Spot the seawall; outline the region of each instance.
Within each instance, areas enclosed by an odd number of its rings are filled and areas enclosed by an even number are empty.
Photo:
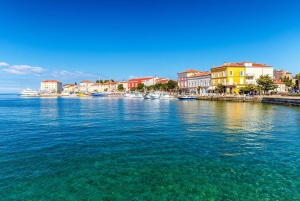
[[[247,96],[246,97],[242,96],[220,96],[214,95],[212,96],[197,96],[196,99],[198,100],[217,101],[224,101],[243,102],[253,102],[264,103],[277,104],[293,106],[300,106],[300,97],[293,97],[273,96],[257,96],[253,97]]]

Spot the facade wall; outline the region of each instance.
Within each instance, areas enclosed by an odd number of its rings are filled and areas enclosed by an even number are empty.
[[[61,93],[62,91],[62,83],[58,81],[52,80],[54,81],[49,81],[45,80],[47,81],[42,81],[41,84],[40,90],[45,91],[46,91],[53,93]]]
[[[210,85],[211,80],[211,76],[209,75],[205,75],[207,76],[203,76],[193,77],[193,76],[188,78],[188,88],[191,90],[195,90],[197,92],[199,91],[197,90],[200,85],[201,88],[199,92],[200,94],[203,93],[207,93],[208,91],[208,89]]]
[[[229,92],[233,92],[233,91],[237,93],[239,88],[244,87],[246,83],[245,71],[245,67],[243,66],[221,66],[223,67],[212,68],[211,71],[212,72],[211,77],[211,85],[213,88],[219,84],[222,84],[226,86],[226,91]]]
[[[246,67],[246,84],[252,84],[256,85],[257,84],[256,81],[261,75],[268,75],[273,78],[273,67]]]
[[[179,88],[188,88],[188,77],[190,77],[196,74],[196,73],[200,73],[200,71],[193,70],[189,70],[184,72],[178,73],[177,72],[178,80],[177,79]],[[190,71],[192,72],[189,72]]]

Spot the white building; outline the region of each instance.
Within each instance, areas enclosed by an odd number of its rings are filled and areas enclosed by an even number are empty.
[[[146,86],[150,86],[156,84],[157,77],[149,77],[143,80],[142,80],[141,84],[142,83]]]
[[[41,82],[41,86],[40,89],[41,91],[45,91],[53,93],[61,93],[62,91],[62,83],[60,81],[54,80],[45,80]]]
[[[269,66],[265,64],[246,62],[244,64],[245,68],[246,84],[252,84],[256,85],[257,84],[256,81],[261,75],[268,75],[273,78],[273,71],[274,67],[273,66]]]
[[[274,82],[277,86],[276,91],[279,92],[284,92],[288,89],[287,88],[285,84],[285,83],[280,80],[275,80]]]
[[[63,88],[64,86],[63,91],[69,93],[73,93],[78,91],[77,85],[73,84],[67,84],[63,85]]]
[[[200,72],[202,73],[197,73],[187,78],[188,80],[188,84],[187,88],[188,88],[190,92],[194,92],[202,94],[206,94],[210,85],[211,76],[211,72]],[[197,89],[200,88],[199,90]]]
[[[122,84],[123,86],[124,91],[127,91],[128,89],[128,82],[124,81],[117,83],[117,88],[119,84]]]
[[[190,69],[179,73],[177,73],[178,77],[178,84],[179,88],[187,88],[188,86],[188,77],[189,77],[196,74],[196,73],[200,73],[201,71],[196,70],[192,69]]]
[[[92,90],[90,89],[92,85],[96,84],[90,80],[84,80],[80,82],[79,89],[81,92],[88,92]]]

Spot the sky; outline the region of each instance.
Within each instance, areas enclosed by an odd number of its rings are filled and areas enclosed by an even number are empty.
[[[97,0],[0,0],[0,93],[17,92],[26,88],[39,89],[41,81],[48,79],[60,80],[63,84],[79,82],[86,79],[94,81],[98,79],[112,79],[120,81],[135,77],[156,76],[177,79],[177,73],[189,69],[208,71],[214,65],[221,65],[224,61],[231,62],[249,61],[268,64],[277,69],[284,69],[290,71],[294,75],[300,72],[300,0],[294,0],[153,0],[111,0],[107,1]]]

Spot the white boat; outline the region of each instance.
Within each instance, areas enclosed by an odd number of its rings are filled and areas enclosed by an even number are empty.
[[[151,99],[150,95],[148,93],[143,95],[144,97],[144,99]]]
[[[124,93],[122,94],[123,98],[129,98],[131,94],[127,93]]]
[[[150,94],[151,99],[159,99],[160,97],[160,92],[154,92]]]
[[[31,89],[27,88],[27,89],[21,91],[19,95],[21,96],[28,97],[34,97],[39,96],[39,92],[36,90]]]
[[[142,93],[135,92],[135,94],[134,92],[135,98],[144,98]]]
[[[168,94],[162,94],[160,97],[160,99],[173,99],[173,96],[172,96]]]

